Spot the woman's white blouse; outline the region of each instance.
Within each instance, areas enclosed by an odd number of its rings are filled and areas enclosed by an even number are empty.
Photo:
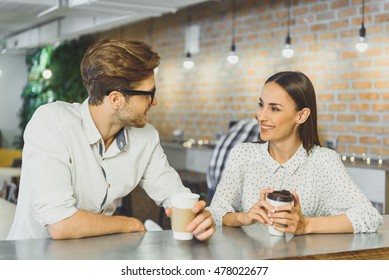
[[[375,232],[382,221],[382,217],[367,198],[353,182],[338,154],[331,149],[315,146],[308,155],[302,145],[290,160],[281,165],[271,157],[268,151],[268,143],[261,144],[255,143],[242,143],[234,147],[229,158],[221,181],[217,187],[216,192],[209,208],[217,225],[221,226],[224,215],[231,212],[248,212],[253,205],[259,200],[260,190],[264,188],[284,189],[297,192],[300,200],[303,215],[307,217],[330,216],[342,214],[346,214],[354,229],[354,233],[367,232]]]

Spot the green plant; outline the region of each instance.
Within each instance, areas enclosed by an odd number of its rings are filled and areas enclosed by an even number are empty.
[[[28,122],[37,108],[42,105],[48,103],[58,100],[69,102],[81,102],[87,97],[87,93],[82,82],[80,71],[80,64],[84,52],[89,44],[86,42],[82,42],[77,40],[73,40],[62,44],[55,48],[52,46],[46,46],[38,49],[32,53],[26,56],[26,63],[28,67],[29,74],[27,83],[22,92],[23,105],[18,115],[20,119],[19,126],[23,134],[25,128]],[[22,136],[18,136],[14,141],[14,145],[21,148],[23,144]],[[42,74],[45,69],[50,69],[53,76],[49,79],[45,79]]]
[[[62,45],[55,49],[52,55],[52,62],[50,68],[53,74],[50,85],[50,89],[53,93],[54,100],[60,100],[68,102],[82,102],[87,97],[87,93],[82,81],[80,70],[80,64],[84,53],[89,44],[81,43],[78,41],[71,41]]]

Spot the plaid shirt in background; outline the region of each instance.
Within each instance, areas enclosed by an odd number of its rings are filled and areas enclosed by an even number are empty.
[[[206,176],[208,188],[207,199],[207,205],[209,205],[211,201],[217,186],[221,178],[225,165],[227,161],[230,150],[236,145],[240,143],[247,142],[256,142],[260,140],[259,133],[260,135],[260,129],[258,123],[258,121],[254,118],[239,121],[230,128],[227,133],[220,138],[213,152],[207,172]]]

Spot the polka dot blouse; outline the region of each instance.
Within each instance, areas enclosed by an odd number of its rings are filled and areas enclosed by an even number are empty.
[[[303,215],[307,217],[330,216],[346,214],[352,224],[355,233],[366,232],[375,232],[382,221],[382,217],[351,179],[338,154],[334,151],[327,148],[315,146],[308,155],[305,149],[301,146],[293,156],[285,164],[280,164],[271,157],[268,151],[268,143],[261,144],[255,143],[244,143],[234,146],[228,159],[227,165],[209,208],[217,225],[221,226],[223,217],[226,213],[241,212],[247,212],[259,199],[260,189],[265,188],[284,189],[297,192],[300,200]]]

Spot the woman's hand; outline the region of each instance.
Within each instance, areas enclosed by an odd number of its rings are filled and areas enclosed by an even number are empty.
[[[294,190],[293,194],[294,198],[294,205],[286,205],[274,207],[269,204],[267,204],[271,206],[268,209],[268,215],[270,222],[269,224],[275,229],[281,232],[294,234],[299,235],[305,234],[306,220],[302,213],[299,198],[296,192]]]
[[[239,218],[240,222],[243,226],[248,226],[253,224],[257,222],[259,222],[263,224],[266,222],[263,217],[267,216],[266,215],[265,211],[258,202],[252,206],[248,212],[241,212],[241,214]]]
[[[263,224],[267,224],[270,223],[270,220],[267,213],[269,206],[271,207],[271,205],[266,202],[266,194],[274,191],[274,190],[270,188],[265,188],[267,189],[261,189],[259,202],[255,203],[250,209],[248,212],[242,212],[242,214],[240,220],[241,223],[246,226],[254,224],[255,222],[259,222]]]

